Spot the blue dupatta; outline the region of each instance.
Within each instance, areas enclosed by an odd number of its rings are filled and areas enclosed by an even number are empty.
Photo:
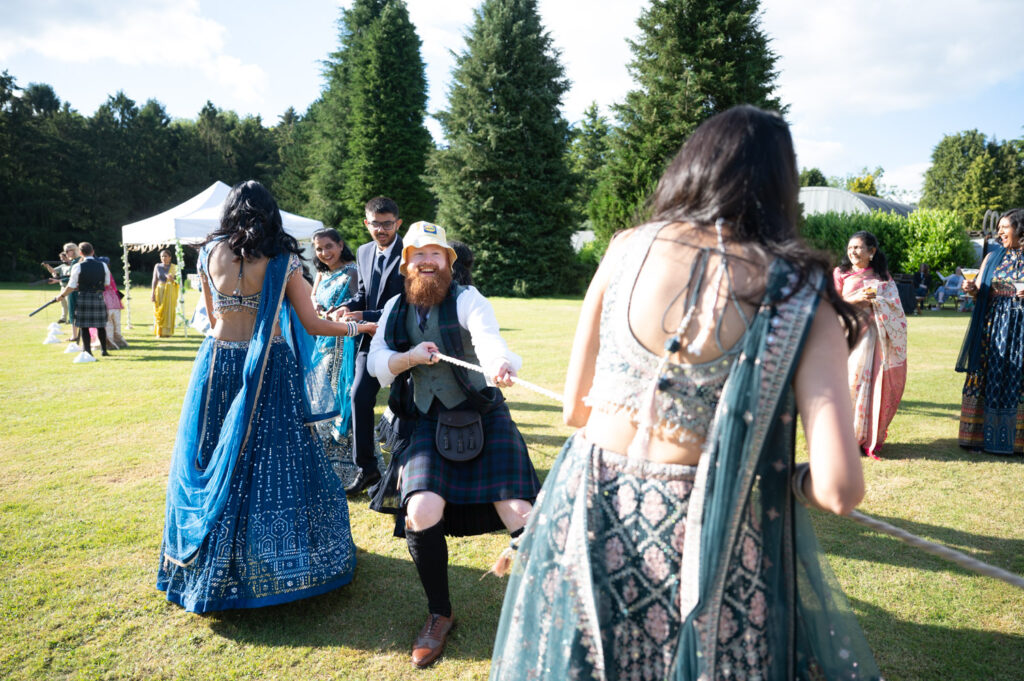
[[[986,315],[988,311],[988,304],[991,293],[991,285],[994,274],[1005,254],[1006,249],[999,245],[994,245],[982,271],[979,276],[979,288],[969,324],[955,367],[956,372],[976,372],[980,370],[981,346],[984,340]]]
[[[303,406],[307,424],[337,415],[330,407],[329,385],[325,395],[306,360],[311,356],[313,340],[302,327],[285,295],[292,255],[285,252],[270,259],[267,266],[252,335],[244,361],[242,387],[232,399],[219,433],[206,434],[207,382],[215,363],[216,346],[213,337],[207,337],[200,346],[184,401],[170,469],[167,493],[164,536],[164,559],[179,565],[187,565],[195,555],[210,530],[220,517],[227,502],[233,471],[239,455],[247,445],[268,359],[275,327],[278,323],[302,370],[305,388]],[[217,437],[217,443],[205,466],[201,468],[199,458],[204,437]],[[205,247],[200,251],[199,268],[208,272],[209,250]]]

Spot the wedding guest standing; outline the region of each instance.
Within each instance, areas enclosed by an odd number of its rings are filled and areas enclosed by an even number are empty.
[[[864,486],[845,377],[846,341],[839,317],[856,338],[856,313],[835,294],[823,257],[804,246],[796,230],[798,177],[789,129],[781,116],[744,105],[712,117],[693,133],[661,178],[654,195],[652,220],[614,238],[584,300],[567,374],[564,409],[567,424],[579,427],[555,461],[527,524],[505,598],[491,668],[491,679],[863,679],[880,679],[873,657],[819,550],[803,503],[844,514],[862,500]],[[794,465],[795,414],[800,413],[810,452],[810,465]]]
[[[298,244],[283,229],[277,202],[261,184],[252,180],[235,186],[226,198],[220,228],[209,236],[199,255],[198,266],[213,329],[200,345],[182,408],[168,482],[165,523],[156,587],[166,592],[167,599],[193,612],[268,606],[317,595],[347,584],[353,577],[356,559],[344,490],[308,425],[336,416],[330,390],[318,390],[309,365],[313,340],[306,334],[348,336],[375,330],[375,324],[342,323],[318,318],[310,299],[311,288],[302,275]]]
[[[833,273],[834,286],[846,302],[862,310],[866,317],[862,335],[851,352],[848,361],[850,392],[854,407],[855,433],[862,451],[866,456],[876,459],[887,436],[888,427],[898,409],[905,388],[907,369],[907,325],[896,285],[888,271],[886,259],[874,234],[861,230],[850,237],[845,256]]]
[[[158,337],[166,337],[173,336],[175,325],[175,317],[179,293],[179,285],[177,279],[177,265],[172,262],[172,253],[167,249],[161,249],[160,254],[160,263],[155,264],[153,272],[151,300],[154,305],[154,334]]]
[[[965,449],[1006,455],[1024,453],[1024,254],[1024,209],[1014,209],[1003,214],[998,223],[997,241],[983,261],[977,279],[964,281],[962,288],[967,295],[975,298],[976,302],[955,369],[967,374],[963,389],[958,443]]]

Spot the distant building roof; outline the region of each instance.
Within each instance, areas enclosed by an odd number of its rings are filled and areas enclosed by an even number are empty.
[[[873,211],[884,211],[906,216],[915,210],[914,206],[863,194],[848,191],[831,187],[802,187],[799,191],[799,201],[803,206],[804,215],[810,215],[830,212],[843,213],[869,213]]]

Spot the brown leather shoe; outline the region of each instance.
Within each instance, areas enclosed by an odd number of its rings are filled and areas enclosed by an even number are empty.
[[[435,661],[443,652],[449,633],[453,626],[453,618],[431,613],[413,645],[412,656],[412,662],[416,667],[423,668]]]

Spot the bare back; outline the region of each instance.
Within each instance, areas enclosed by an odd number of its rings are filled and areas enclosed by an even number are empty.
[[[208,261],[209,279],[207,283],[223,296],[240,295],[244,297],[253,296],[261,292],[266,271],[269,260],[265,256],[242,262],[224,243],[217,243],[211,247]],[[217,313],[217,320],[212,333],[216,339],[229,341],[242,341],[251,339],[256,317],[255,312],[245,309],[230,308]],[[207,308],[213,318],[213,304],[211,294],[205,289]],[[275,326],[274,336],[281,332]]]

